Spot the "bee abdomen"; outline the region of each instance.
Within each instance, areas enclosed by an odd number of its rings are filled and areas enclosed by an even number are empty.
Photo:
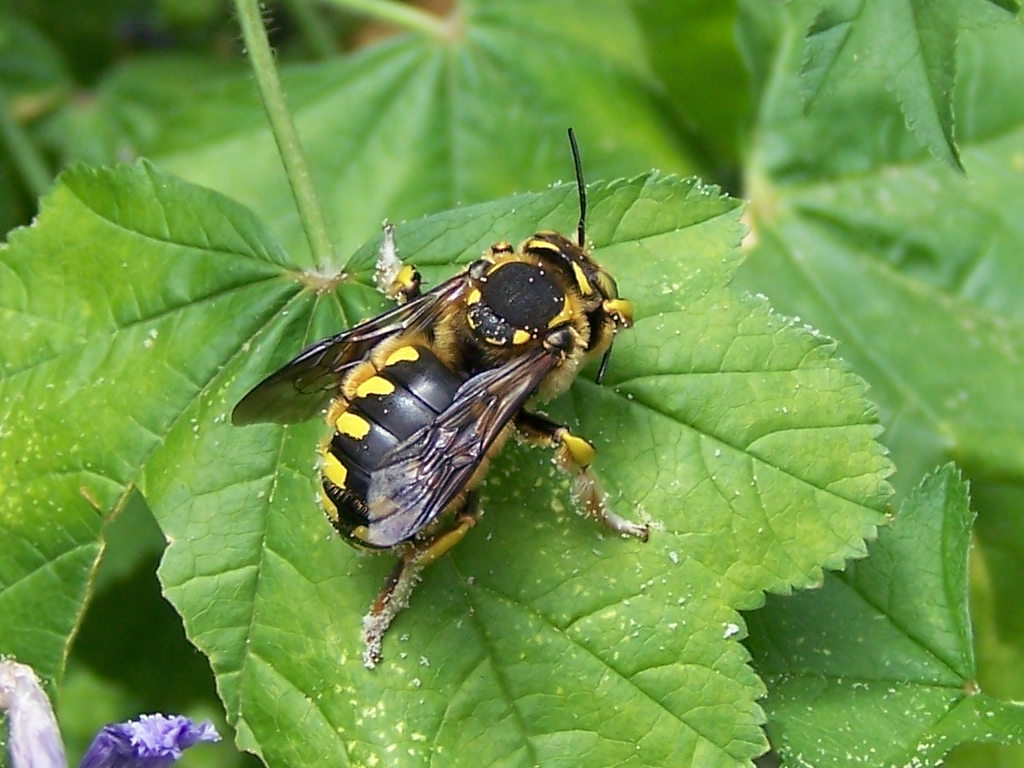
[[[430,348],[420,345],[400,347],[390,354],[376,374],[360,383],[356,389],[355,396],[334,418],[334,433],[322,451],[323,499],[327,513],[338,530],[351,539],[356,528],[367,525],[366,498],[371,474],[380,468],[387,454],[402,441],[430,423],[451,404],[459,387],[465,379],[442,363]]]

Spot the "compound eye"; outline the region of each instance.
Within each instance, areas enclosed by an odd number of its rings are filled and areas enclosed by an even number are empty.
[[[498,316],[515,329],[519,329],[533,334],[544,328],[563,309],[564,295],[558,285],[543,268],[522,262],[509,262],[495,266],[480,287],[482,301]]]

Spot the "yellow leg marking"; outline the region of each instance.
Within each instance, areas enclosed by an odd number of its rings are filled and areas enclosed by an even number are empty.
[[[620,534],[636,537],[643,541],[648,539],[649,531],[648,526],[631,521],[618,515],[608,507],[605,496],[597,477],[590,468],[597,451],[590,442],[571,433],[567,428],[548,423],[543,417],[534,416],[517,424],[529,440],[537,444],[555,447],[555,461],[560,468],[573,476],[572,495],[577,509],[586,515],[595,518],[608,528]]]
[[[588,441],[582,438],[575,436],[567,431],[559,437],[563,447],[567,452],[572,461],[581,468],[586,468],[593,462],[596,452],[594,446]]]
[[[623,299],[610,299],[603,302],[602,307],[605,312],[613,317],[619,325],[626,327],[632,326],[633,322],[633,305],[629,300]]]
[[[347,470],[332,453],[327,452],[323,455],[321,467],[324,476],[335,485],[344,489],[347,477]]]
[[[414,266],[407,264],[402,265],[384,291],[388,297],[402,304],[418,292],[420,276]]]
[[[440,535],[424,550],[414,557],[416,564],[427,565],[435,561],[463,539],[470,529],[474,526],[476,521],[476,517],[464,517],[457,527]]]
[[[379,376],[373,376],[360,384],[355,391],[356,397],[361,398],[371,395],[387,395],[391,394],[395,391],[395,387],[393,383]]]
[[[384,363],[385,367],[401,362],[416,362],[419,358],[419,353],[413,346],[403,346],[392,352],[386,359]]]
[[[412,265],[403,265],[394,281],[406,289],[410,288],[416,283],[416,270]]]
[[[396,616],[408,603],[409,597],[422,569],[440,557],[463,538],[476,522],[475,513],[464,511],[457,519],[457,525],[429,540],[411,542],[387,578],[381,590],[363,621],[365,647],[362,661],[366,667],[373,668],[380,661],[383,636]],[[352,535],[360,536],[358,527]]]
[[[357,415],[350,412],[345,412],[336,420],[335,427],[339,433],[346,435],[358,440],[366,436],[370,430],[370,423]]]

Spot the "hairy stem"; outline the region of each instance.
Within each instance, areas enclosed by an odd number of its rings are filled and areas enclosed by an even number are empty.
[[[285,170],[306,236],[318,271],[324,272],[336,263],[326,224],[299,141],[293,121],[287,109],[257,0],[234,0],[246,49]]]

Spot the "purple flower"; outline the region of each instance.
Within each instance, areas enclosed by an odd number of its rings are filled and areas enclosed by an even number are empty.
[[[34,671],[26,665],[10,660],[0,660],[0,713],[7,713],[9,752],[13,768],[67,768],[62,741],[53,711]]]
[[[173,764],[181,755],[183,750],[201,741],[216,742],[221,738],[209,720],[195,725],[191,719],[181,715],[169,716],[155,714],[140,716],[138,720],[104,726],[97,735],[78,768],[164,768]]]

